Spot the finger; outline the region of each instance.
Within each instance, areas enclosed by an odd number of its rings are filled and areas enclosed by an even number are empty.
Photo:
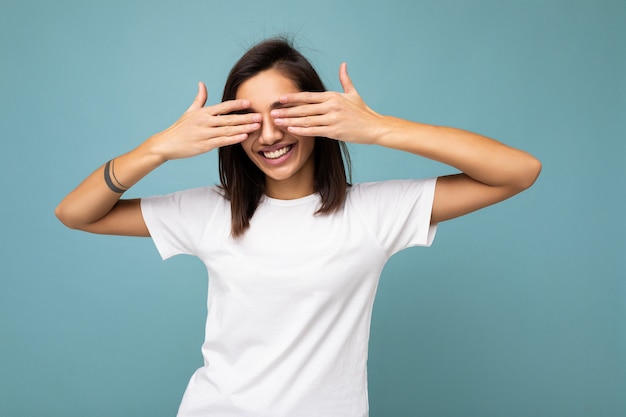
[[[273,121],[277,126],[286,127],[303,127],[307,128],[312,127],[320,127],[329,126],[333,120],[332,116],[327,115],[323,115],[309,116],[302,117],[286,118],[278,118]]]
[[[194,155],[209,152],[217,148],[234,144],[239,143],[247,139],[248,135],[245,133],[237,135],[229,136],[223,136],[210,138],[196,144],[196,152],[193,153]]]
[[[288,126],[288,131],[292,134],[300,136],[317,137],[319,136],[324,137],[333,138],[329,131],[328,127],[324,126],[300,127],[302,126]]]
[[[221,136],[214,138],[210,140],[211,145],[210,148],[213,149],[221,147],[233,145],[242,142],[248,138],[249,134],[247,133],[240,133],[242,134]]]
[[[330,107],[326,105],[327,101],[322,103],[310,104],[303,104],[290,107],[284,107],[279,109],[275,109],[270,112],[270,115],[275,118],[292,118],[309,116],[314,115],[319,115],[323,114],[328,113]]]
[[[226,115],[230,113],[236,112],[240,112],[245,111],[245,113],[251,113],[250,105],[250,101],[246,99],[238,99],[236,100],[230,100],[222,102],[207,108],[210,114],[215,116],[222,115]]]
[[[282,104],[293,104],[316,103],[320,103],[327,100],[329,96],[329,92],[299,92],[297,93],[287,94],[279,97],[279,102]]]
[[[207,132],[207,136],[214,138],[234,136],[251,133],[261,128],[261,123],[248,123],[250,124],[245,124],[230,126],[221,126],[212,128]]]
[[[205,104],[207,99],[207,90],[205,85],[203,82],[199,82],[198,85],[198,91],[196,96],[190,107],[187,110],[187,112],[195,110],[202,108]]]
[[[343,89],[346,94],[355,93],[356,93],[356,90],[348,74],[347,69],[347,63],[343,62],[340,66],[339,75],[340,81]]]
[[[260,123],[262,120],[262,116],[257,113],[246,113],[244,114],[231,114],[215,116],[211,116],[208,120],[208,125],[213,127],[242,125],[256,123]]]

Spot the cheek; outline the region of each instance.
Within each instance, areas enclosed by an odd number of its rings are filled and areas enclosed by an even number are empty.
[[[253,143],[254,142],[258,139],[261,133],[263,126],[260,127],[260,128],[252,132],[248,133],[248,135],[247,139],[242,142],[242,146],[244,146],[244,148],[251,148]]]
[[[254,138],[249,135],[247,139],[242,142],[241,141],[241,146],[246,154],[250,157],[252,154],[252,144],[254,140]]]
[[[306,138],[301,140],[304,152],[309,155],[312,155],[314,150],[315,139],[313,138]]]

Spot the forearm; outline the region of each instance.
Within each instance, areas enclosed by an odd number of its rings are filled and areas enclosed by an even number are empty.
[[[374,144],[408,152],[452,166],[463,173],[438,178],[431,215],[431,222],[436,223],[460,216],[507,199],[532,185],[540,173],[541,163],[529,154],[480,135],[458,129],[421,124],[378,114],[366,105],[354,87],[347,73],[346,64],[340,66],[340,80],[345,93],[328,92],[318,93],[305,92],[285,95],[279,100],[286,107],[271,111],[276,124],[285,127],[293,134],[307,136],[322,136],[353,143]]]
[[[385,116],[375,143],[382,146],[405,151],[452,166],[474,179],[484,184],[496,187],[509,187],[520,190],[527,188],[534,182],[540,170],[540,165],[539,161],[526,152],[512,148],[492,139],[470,132],[454,128],[435,126],[412,122],[392,117]]]
[[[106,216],[118,202],[123,194],[112,190],[105,180],[105,163],[90,175],[77,187],[64,198],[55,210],[56,217],[69,227],[79,229],[86,229],[90,225]],[[109,177],[115,187],[130,188],[152,171],[165,162],[164,158],[158,155],[151,149],[150,139],[135,149],[114,159],[112,169],[109,167]]]
[[[54,212],[66,226],[96,233],[147,236],[148,232],[142,216],[138,200],[120,200],[122,191],[132,186],[153,170],[168,160],[194,157],[220,147],[242,142],[249,134],[260,128],[261,114],[249,112],[231,115],[231,113],[249,109],[250,103],[247,99],[231,100],[205,107],[207,95],[204,83],[199,83],[197,95],[192,104],[175,123],[163,131],[152,136],[137,148],[115,159],[108,171],[104,164],[88,177],[60,203]]]

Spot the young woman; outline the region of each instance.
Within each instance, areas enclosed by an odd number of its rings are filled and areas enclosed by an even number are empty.
[[[311,64],[284,40],[272,39],[252,47],[230,72],[221,104],[206,107],[207,92],[202,83],[190,108],[169,128],[151,137],[135,149],[98,168],[61,202],[55,214],[69,227],[95,233],[152,237],[163,259],[182,253],[196,255],[206,264],[209,276],[208,309],[205,341],[202,348],[205,364],[192,376],[179,410],[179,416],[363,417],[368,415],[366,366],[371,310],[380,273],[389,256],[406,247],[431,244],[438,223],[507,199],[532,185],[542,169],[533,156],[482,136],[457,129],[426,125],[377,114],[362,101],[342,63],[339,74],[344,93],[327,92]],[[445,163],[463,172],[436,179],[391,181],[352,185],[347,180],[344,142],[381,145]],[[141,200],[120,200],[121,193],[166,161],[194,156],[219,148],[221,186],[200,188]]]

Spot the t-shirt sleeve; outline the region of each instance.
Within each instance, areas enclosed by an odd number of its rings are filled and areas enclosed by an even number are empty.
[[[436,184],[436,178],[409,180],[397,180],[360,184],[355,186],[354,192],[357,197],[354,202],[363,216],[374,237],[385,250],[389,256],[405,248],[413,246],[430,246],[436,233],[437,225],[431,225],[430,221]]]
[[[141,207],[143,218],[158,251],[163,260],[179,254],[197,255],[203,237],[212,213],[221,202],[220,196],[216,190],[210,187],[205,187],[159,196],[150,197],[141,199]]]

